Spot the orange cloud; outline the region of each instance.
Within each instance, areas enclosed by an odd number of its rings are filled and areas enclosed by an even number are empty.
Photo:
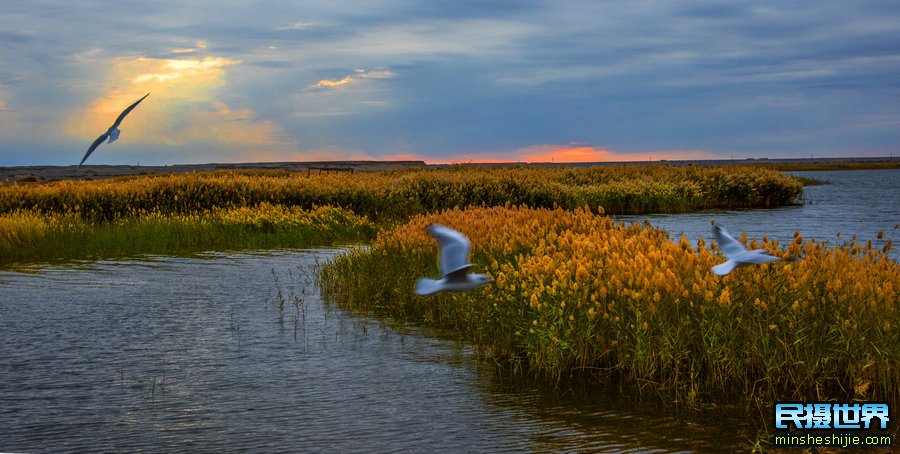
[[[342,79],[338,80],[330,80],[324,79],[319,81],[319,82],[313,86],[317,88],[330,87],[335,87],[345,85],[354,80],[351,76],[347,76]]]
[[[363,69],[355,69],[354,71],[355,75],[350,75],[338,80],[330,80],[326,79],[320,80],[317,84],[313,85],[313,88],[331,88],[346,85],[352,82],[355,82],[357,78],[366,79],[389,79],[394,77],[395,73],[385,70],[381,70],[367,71]]]
[[[248,148],[291,148],[293,143],[274,122],[258,119],[252,111],[245,109],[233,109],[217,99],[218,92],[225,86],[225,69],[241,62],[222,57],[164,59],[139,57],[114,59],[110,66],[106,86],[115,87],[93,101],[87,107],[70,113],[65,121],[65,132],[71,136],[90,141],[108,128],[123,109],[149,91],[150,96],[127,117],[121,126],[123,142],[130,143],[181,145],[192,143],[211,143]]]
[[[164,82],[176,79],[185,79],[184,84],[196,86],[213,84],[217,86],[224,85],[223,76],[223,67],[240,63],[241,62],[221,57],[206,57],[202,59],[191,58],[179,59],[162,59],[140,58],[124,64],[120,71],[137,71],[141,72],[130,81],[134,84],[139,85],[143,83],[155,81]]]

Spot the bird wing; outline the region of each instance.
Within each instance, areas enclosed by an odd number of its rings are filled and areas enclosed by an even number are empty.
[[[770,255],[764,250],[755,250],[742,255],[737,259],[743,263],[748,263],[759,264],[768,263],[776,261],[783,260],[782,258]]]
[[[743,245],[731,236],[724,228],[717,224],[713,224],[713,235],[719,247],[727,258],[732,258],[741,253],[746,251]]]
[[[440,281],[427,278],[422,278],[417,281],[415,289],[415,293],[419,295],[427,295],[439,292],[443,289],[443,287],[440,282]]]
[[[92,143],[81,161],[76,168],[77,170],[100,144],[104,142],[108,137],[110,133],[106,132],[101,135]]]
[[[738,266],[737,262],[733,260],[729,260],[719,265],[713,266],[712,269],[713,273],[720,276],[727,275],[734,269]]]
[[[112,126],[115,128],[119,127],[119,126],[125,117],[127,115],[142,101],[150,94],[148,93],[138,100],[122,111]]]
[[[442,275],[449,275],[457,271],[468,269],[474,265],[468,263],[468,258],[471,246],[470,241],[461,233],[457,231],[439,224],[430,224],[425,230],[434,237],[439,242],[440,252],[439,265]]]
[[[468,265],[445,275],[444,277],[447,283],[464,283],[469,281],[469,274],[467,273],[468,269],[472,267],[472,265]]]

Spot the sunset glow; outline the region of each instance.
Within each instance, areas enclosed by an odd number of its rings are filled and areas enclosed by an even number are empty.
[[[240,1],[209,5],[183,1],[146,4],[139,15],[126,3],[76,8],[59,1],[27,2],[0,12],[0,165],[66,164],[76,161],[127,105],[149,92],[151,96],[122,124],[122,139],[91,158],[97,163],[147,162],[156,164],[238,162],[256,156],[285,160],[415,157],[428,162],[574,162],[797,157],[855,157],[900,155],[900,110],[893,94],[900,90],[900,59],[895,58],[900,11],[873,0],[823,6],[763,0],[754,4],[653,0],[648,3],[536,2],[432,3],[400,6],[380,0],[364,2],[266,5]]]
[[[152,94],[127,119],[121,128],[129,144],[159,144],[173,146],[195,143],[213,143],[251,150],[289,148],[290,141],[278,125],[269,120],[261,119],[250,109],[233,109],[217,98],[226,85],[225,76],[226,68],[241,63],[224,57],[205,57],[201,59],[156,59],[141,57],[115,59],[107,78],[110,86],[116,86],[116,81],[128,81],[107,93],[103,93],[85,108],[71,113],[67,120],[67,130],[72,137],[87,141],[107,129],[122,110],[145,93]]]
[[[714,154],[702,151],[650,151],[642,153],[624,153],[601,147],[570,145],[557,146],[551,145],[539,145],[519,150],[517,154],[521,156],[521,160],[528,162],[612,162],[666,160],[707,159],[715,159],[719,157]]]

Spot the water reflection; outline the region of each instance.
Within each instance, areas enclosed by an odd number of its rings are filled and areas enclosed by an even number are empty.
[[[11,451],[234,451],[474,451],[497,450],[534,451],[687,451],[719,446],[745,447],[753,429],[722,424],[728,418],[720,412],[711,426],[699,417],[624,396],[620,390],[591,388],[555,390],[521,378],[511,378],[476,360],[469,348],[414,328],[389,327],[378,320],[355,316],[323,303],[316,288],[305,284],[317,263],[330,259],[336,250],[213,255],[205,258],[151,258],[147,260],[103,261],[77,268],[46,267],[32,273],[0,272],[0,321],[5,338],[0,348],[0,449]],[[282,313],[276,291],[280,289],[285,302]]]

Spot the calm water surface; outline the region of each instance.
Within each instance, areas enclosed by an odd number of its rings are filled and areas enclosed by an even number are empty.
[[[813,239],[838,244],[849,242],[854,233],[861,242],[872,240],[874,245],[882,246],[892,236],[896,243],[900,242],[900,231],[895,231],[895,227],[900,221],[900,169],[888,170],[816,171],[787,173],[829,182],[829,184],[806,187],[804,191],[804,204],[767,210],[720,211],[701,213],[670,215],[648,215],[619,216],[615,218],[629,222],[646,220],[669,231],[671,237],[677,239],[683,233],[695,244],[701,237],[708,241],[712,238],[710,221],[715,220],[736,237],[746,230],[750,237],[760,238],[765,235],[779,241],[783,246],[792,240],[794,232],[799,230],[805,239]],[[894,260],[900,261],[900,248],[894,247],[889,254]],[[879,231],[884,231],[884,239],[879,241],[876,237]]]
[[[389,328],[372,319],[351,315],[323,303],[311,280],[316,263],[325,262],[338,251],[319,250],[217,255],[188,258],[152,257],[138,260],[102,261],[79,266],[45,267],[29,272],[0,272],[0,328],[4,338],[0,348],[0,452],[181,451],[344,452],[525,451],[687,451],[745,444],[755,432],[742,417],[704,419],[623,396],[618,390],[553,390],[507,377],[475,359],[468,348],[413,329]],[[277,291],[287,298],[283,316],[279,309]]]
[[[312,281],[316,266],[336,255],[337,249],[208,255],[188,258],[156,257],[0,272],[0,451],[57,452],[127,451],[184,451],[343,452],[524,451],[661,452],[725,450],[745,451],[756,433],[755,420],[743,411],[720,408],[707,414],[688,413],[628,396],[616,388],[551,390],[526,380],[512,378],[477,360],[468,348],[417,329],[389,327],[376,320],[350,314],[323,303]],[[678,236],[683,232],[693,240],[709,237],[709,219],[715,219],[736,234],[744,230],[788,242],[796,229],[806,236],[835,241],[836,232],[873,240],[879,229],[889,233],[900,218],[900,171],[802,172],[833,183],[806,189],[807,205],[780,209],[624,218],[650,220]],[[285,302],[283,313],[279,308],[279,291]]]

